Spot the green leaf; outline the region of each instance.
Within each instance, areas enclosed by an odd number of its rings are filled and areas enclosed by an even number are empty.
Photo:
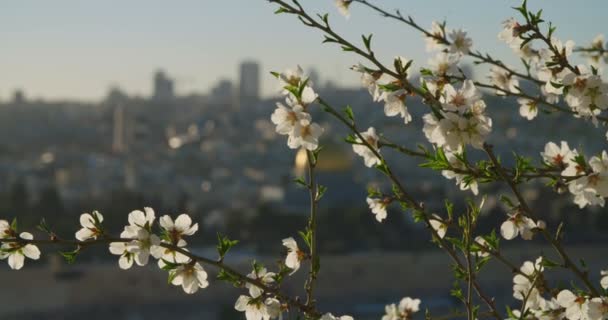
[[[228,272],[224,269],[220,269],[219,273],[218,271],[217,279],[221,281],[225,281],[230,283],[234,285],[236,287],[240,287],[241,282],[239,278],[231,273]]]
[[[347,105],[343,110],[343,111],[349,120],[354,121],[354,114],[351,107]]]
[[[274,14],[290,13],[289,12],[289,10],[285,9],[287,8],[281,7],[275,11]]]
[[[239,241],[237,240],[232,240],[227,237],[228,236],[221,235],[218,231],[217,236],[218,241],[217,250],[220,257],[220,260],[224,260],[223,259],[230,249],[239,243]]]
[[[317,192],[316,201],[319,201],[323,196],[327,190],[327,187],[323,185],[317,185]]]
[[[293,180],[296,184],[297,184],[305,188],[308,188],[309,186],[308,184],[303,177],[299,177]]]
[[[11,230],[14,230],[12,231],[17,232],[18,228],[18,222],[17,217],[14,217],[11,223]]]
[[[77,257],[80,251],[78,248],[73,251],[69,251],[63,252],[64,251],[59,251],[59,254],[65,259],[68,264],[72,264],[75,263]]]

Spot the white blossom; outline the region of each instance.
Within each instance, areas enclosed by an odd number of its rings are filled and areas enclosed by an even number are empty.
[[[474,103],[481,99],[481,95],[475,86],[472,80],[465,80],[462,85],[460,89],[456,90],[451,84],[446,84],[444,88],[444,96],[442,96],[441,101],[445,109],[451,111],[458,112],[462,114],[466,113],[471,107]]]
[[[400,89],[390,92],[386,92],[383,97],[385,102],[384,111],[385,115],[390,117],[398,115],[403,118],[405,123],[409,123],[412,119],[405,104],[406,92],[404,89]]]
[[[174,220],[168,215],[164,215],[159,219],[160,225],[163,231],[163,238],[162,243],[165,243],[173,245],[187,251],[184,247],[188,244],[183,238],[194,234],[198,229],[198,223],[192,224],[191,218],[186,214],[181,214]],[[190,258],[184,254],[171,249],[162,247],[159,245],[150,245],[150,254],[156,258],[159,259],[158,264],[160,268],[164,268],[165,264],[164,260],[172,263],[181,264],[190,262]]]
[[[541,152],[541,156],[545,162],[553,166],[560,168],[566,168],[570,167],[574,168],[575,164],[573,160],[578,154],[575,149],[570,149],[566,141],[561,141],[560,147],[553,142],[549,142],[545,145],[544,152]],[[565,175],[567,174],[561,173]]]
[[[367,88],[374,101],[378,101],[384,96],[378,84],[385,74],[379,71],[372,71],[368,70],[365,66],[360,63],[352,67],[351,69],[357,72],[361,73],[361,82],[363,87]]]
[[[284,87],[289,86],[299,86],[299,85],[303,79],[304,75],[302,68],[298,65],[295,69],[287,69],[279,74],[278,78],[280,82],[280,86],[284,95],[289,94],[289,91],[285,90]]]
[[[586,311],[588,302],[587,298],[583,296],[578,296],[574,294],[569,290],[562,290],[557,296],[557,301],[561,307],[565,308],[565,317],[570,320],[587,320]]]
[[[457,152],[461,151],[464,145],[470,145],[479,149],[483,148],[483,144],[491,131],[492,124],[492,120],[483,114],[472,114],[468,117],[462,116],[456,113],[450,112],[443,112],[443,118],[439,120],[432,114],[428,114],[422,117],[425,123],[423,129],[425,135],[430,142],[442,147],[447,151],[452,152]]]
[[[369,196],[366,200],[368,204],[370,209],[375,216],[375,217],[378,222],[382,222],[387,216],[387,212],[386,207],[388,203],[384,199],[374,198],[369,198]]]
[[[29,243],[25,244],[17,242],[7,242],[2,244],[0,248],[0,260],[8,259],[8,264],[11,269],[16,270],[20,270],[24,265],[25,259],[26,257],[33,260],[39,260],[41,253],[37,246]],[[19,238],[25,240],[33,240],[33,235],[27,232],[23,232],[19,234]]]
[[[153,209],[149,207],[145,207],[143,211],[139,210],[135,210],[128,214],[128,221],[131,226],[135,226],[141,228],[148,228],[154,223],[155,219],[155,213]]]
[[[570,192],[575,195],[574,202],[581,208],[582,208],[588,205],[599,205],[603,207],[605,201],[604,198],[608,196],[608,153],[604,150],[600,157],[594,156],[589,161],[589,165],[593,171],[589,174],[581,177],[569,182],[568,187]]]
[[[608,290],[608,270],[604,270],[600,272],[601,275],[601,279],[600,283],[602,288],[606,290],[607,288]]]
[[[382,320],[402,320],[411,319],[413,314],[419,311],[419,306],[421,302],[419,299],[412,299],[409,297],[404,297],[400,302],[398,306],[395,304],[387,305],[385,308],[385,314],[382,318]]]
[[[468,37],[465,31],[461,29],[457,29],[451,31],[449,35],[450,41],[451,39],[451,44],[449,48],[449,52],[454,53],[459,53],[463,55],[468,54],[472,46],[472,39]]]
[[[268,272],[266,268],[262,267],[254,270],[246,276],[249,278],[260,281],[261,283],[266,285],[274,282],[274,278],[276,274],[272,272]],[[256,298],[262,295],[263,290],[257,286],[250,283],[246,283],[246,287],[249,291],[250,297]]]
[[[439,237],[439,238],[443,239],[445,236],[447,232],[448,226],[441,217],[435,214],[433,214],[431,218],[430,217],[429,222],[431,226],[436,232]]]
[[[111,254],[120,256],[118,263],[120,268],[124,270],[129,269],[132,267],[134,260],[133,253],[129,252],[128,247],[128,242],[112,242],[109,246],[109,250]],[[134,236],[127,229],[121,233],[120,237],[124,239],[125,238],[130,238]]]
[[[350,14],[349,7],[352,2],[352,0],[335,0],[335,4],[340,14],[344,16],[344,17],[348,19],[350,16]]]
[[[305,112],[301,105],[296,105],[292,107],[288,107],[280,103],[276,103],[277,107],[271,116],[272,123],[276,125],[276,132],[282,135],[289,135],[293,134],[294,129],[296,125],[300,120],[305,119],[310,120],[311,118],[309,114]]]
[[[498,34],[498,38],[511,46],[515,46],[519,47],[523,41],[519,38],[520,30],[520,25],[515,19],[511,17],[503,22],[503,30]]]
[[[533,119],[537,116],[538,112],[538,103],[535,101],[530,99],[522,98],[518,98],[518,103],[520,104],[519,113],[521,116],[529,120]]]
[[[176,286],[182,286],[185,293],[189,294],[193,294],[197,292],[200,288],[206,288],[209,284],[207,280],[207,274],[203,268],[198,262],[193,264],[189,263],[182,265],[178,266],[176,269],[172,270],[171,276],[172,278],[171,283]]]
[[[356,142],[358,143],[352,144],[353,151],[364,159],[364,163],[368,168],[381,163],[381,159],[377,157],[371,149],[368,146],[364,145],[360,138],[356,137]],[[366,132],[362,132],[361,135],[365,140],[376,152],[380,152],[378,145],[379,138],[374,127],[370,127]]]
[[[327,314],[322,315],[320,319],[321,320],[354,320],[354,318],[350,316],[339,316],[341,317],[334,316],[330,313],[325,313]]]
[[[490,68],[490,78],[493,85],[497,87],[496,94],[501,96],[505,96],[509,93],[519,93],[519,82],[516,77],[512,76],[509,70],[499,67],[495,66]]]
[[[80,223],[82,227],[75,235],[76,239],[80,241],[85,241],[89,239],[97,239],[98,236],[102,235],[102,232],[99,228],[99,224],[103,222],[103,215],[97,211],[93,211],[91,214],[85,213],[80,216]]]
[[[12,238],[16,235],[14,235],[15,232],[13,231],[9,222],[5,220],[0,220],[0,239]]]
[[[479,248],[479,250],[475,252],[475,256],[482,258],[489,256],[490,254],[486,248],[489,248],[489,243],[481,236],[477,236],[474,240],[477,245]]]
[[[425,38],[426,44],[426,51],[428,52],[445,49],[445,44],[441,43],[443,42],[437,39],[444,39],[444,32],[441,26],[438,22],[434,21],[433,20],[431,28],[428,32],[434,36],[432,37],[428,36]]]
[[[248,296],[240,295],[235,304],[235,308],[237,311],[244,312],[247,320],[267,320],[275,318],[279,316],[281,312],[280,303],[277,299],[273,298],[267,298],[263,301],[261,297],[254,299]]]
[[[314,123],[307,119],[300,119],[295,125],[292,134],[289,135],[288,142],[288,146],[292,149],[297,149],[301,147],[306,149],[310,151],[317,150],[319,142],[319,138],[325,130],[321,126],[316,123]]]
[[[586,315],[588,320],[605,320],[608,316],[608,297],[596,297],[589,300],[586,306],[584,306],[585,310],[584,311]]]
[[[433,57],[428,60],[428,62],[430,69],[435,75],[440,76],[450,76],[458,74],[458,63],[461,58],[459,54],[453,54],[445,52],[439,52]]]
[[[282,240],[283,244],[288,250],[288,252],[285,261],[285,265],[292,270],[291,274],[295,273],[300,267],[300,263],[305,257],[305,253],[299,249],[296,241],[291,237]]]
[[[460,190],[468,190],[470,189],[473,194],[476,195],[478,194],[478,184],[476,180],[471,178],[465,179],[467,175],[450,170],[442,170],[442,174],[445,178],[450,179],[455,179],[457,185],[459,186]],[[467,169],[465,164],[461,162],[455,154],[451,152],[445,152],[446,157],[450,165],[455,169],[460,169],[464,170]]]
[[[172,243],[176,243],[180,240],[185,236],[190,236],[194,234],[198,229],[198,223],[192,224],[192,219],[186,214],[181,214],[174,220],[168,215],[164,215],[159,219],[160,225]]]
[[[515,214],[510,214],[508,219],[501,225],[501,235],[507,240],[511,240],[520,235],[525,240],[531,240],[534,234],[533,229],[537,227],[536,223],[531,219],[527,217],[520,213],[513,213]]]
[[[590,118],[595,121],[595,117],[603,110],[608,109],[608,86],[602,80],[599,75],[588,74],[580,65],[578,70],[582,70],[580,76],[573,73],[569,73],[563,77],[563,84],[569,86],[569,90],[564,99],[572,109],[579,116]]]
[[[520,273],[517,273],[513,278],[513,295],[515,299],[522,301],[526,300],[526,308],[538,308],[541,303],[542,298],[536,286],[535,282],[536,280],[544,270],[542,263],[543,259],[540,256],[534,263],[530,261],[525,261],[520,269]]]

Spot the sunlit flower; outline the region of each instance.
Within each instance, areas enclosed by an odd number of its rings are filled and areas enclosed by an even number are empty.
[[[442,170],[441,172],[444,177],[448,179],[455,179],[457,185],[459,186],[460,190],[468,190],[470,189],[473,194],[476,195],[479,193],[477,181],[469,176],[467,179],[467,175],[463,174],[450,170]],[[445,154],[448,161],[451,166],[455,169],[467,170],[466,165],[462,161],[458,159],[454,153],[450,152],[446,152]]]
[[[99,229],[101,223],[103,222],[103,218],[102,214],[97,211],[93,211],[91,214],[85,213],[80,216],[80,223],[82,227],[76,234],[76,238],[80,241],[85,241],[89,239],[97,239],[97,237],[102,235],[102,230]]]
[[[275,282],[274,278],[276,274],[272,272],[268,272],[266,268],[261,267],[255,269],[249,274],[247,276],[248,278],[260,281],[261,283],[266,285]],[[256,298],[262,295],[263,290],[257,286],[247,282],[245,287],[249,289],[249,293],[251,297]]]
[[[324,130],[321,126],[316,123],[314,123],[307,119],[300,119],[295,125],[292,134],[289,135],[288,142],[288,146],[292,149],[297,149],[302,147],[308,150],[312,151],[317,149],[319,144],[319,138],[322,134]]]
[[[280,80],[280,84],[283,94],[287,94],[290,92],[286,90],[285,91],[284,87],[289,86],[295,87],[299,86],[304,76],[303,70],[299,65],[294,69],[287,69],[278,75],[278,79]]]
[[[440,24],[435,21],[432,22],[431,30],[429,32],[433,37],[428,36],[425,38],[426,44],[426,51],[429,52],[437,50],[441,50],[445,48],[445,44],[439,39],[444,39],[444,32]]]
[[[368,167],[372,167],[373,166],[381,163],[381,159],[377,157],[371,149],[367,146],[362,143],[361,139],[357,137],[356,142],[358,143],[352,144],[353,150],[359,156],[363,157],[365,165]],[[370,146],[379,153],[378,144],[379,138],[376,133],[375,128],[371,127],[365,132],[362,132],[361,135]]]
[[[305,119],[311,120],[310,114],[306,113],[301,105],[296,105],[292,107],[286,107],[281,103],[277,103],[277,107],[271,116],[272,123],[276,125],[276,132],[282,135],[291,135],[296,125],[300,120]]]
[[[289,238],[283,239],[283,244],[288,250],[288,252],[285,261],[285,265],[292,270],[291,274],[295,273],[300,267],[300,262],[305,259],[306,254],[302,251],[299,248],[296,241],[291,237]]]
[[[512,76],[512,74],[507,70],[501,67],[494,66],[490,68],[490,78],[493,85],[497,87],[496,94],[503,96],[508,94],[506,93],[519,93],[519,82],[516,77]]]
[[[277,299],[273,298],[267,298],[263,301],[263,297],[254,298],[244,295],[240,295],[235,304],[235,308],[237,311],[244,312],[247,320],[267,320],[275,318],[279,316],[281,312],[280,303]]]
[[[398,115],[403,118],[405,123],[409,123],[412,119],[405,104],[405,99],[407,95],[405,90],[400,89],[390,92],[386,92],[384,95],[384,103],[385,101],[384,111],[385,115],[390,117]]]
[[[525,261],[520,269],[520,273],[516,274],[513,279],[513,294],[515,298],[521,301],[526,300],[526,308],[537,308],[541,302],[542,296],[541,298],[540,293],[536,287],[536,278],[540,277],[544,269],[542,263],[543,259],[540,256],[535,262]]]
[[[5,220],[0,220],[0,239],[13,238],[15,237],[15,232],[14,229],[13,231],[9,222]]]
[[[181,214],[173,221],[170,215],[165,215],[160,218],[160,225],[172,243],[176,243],[180,240],[185,236],[190,236],[194,234],[198,229],[198,223],[192,224],[192,219],[186,214]]]
[[[586,314],[586,310],[588,301],[586,297],[582,296],[578,296],[574,294],[569,290],[562,290],[557,296],[557,301],[559,305],[566,309],[565,313],[565,317],[570,320],[583,320],[587,318]]]
[[[120,268],[124,270],[129,269],[132,267],[134,259],[133,257],[133,253],[129,252],[127,242],[112,242],[109,246],[109,250],[111,254],[120,256],[118,263]],[[134,235],[127,231],[123,231],[120,236],[121,238],[125,238],[127,239]]]
[[[518,103],[520,104],[519,113],[521,116],[529,120],[533,119],[537,116],[538,112],[538,104],[536,101],[524,98],[518,98]]]
[[[541,152],[541,156],[545,162],[553,166],[560,168],[564,168],[568,166],[573,165],[573,160],[577,153],[574,149],[571,150],[566,141],[561,141],[560,147],[553,142],[548,142],[545,146],[544,152]]]
[[[130,226],[136,226],[142,228],[148,228],[154,223],[155,219],[155,213],[153,209],[149,207],[145,207],[143,211],[139,210],[135,210],[128,214],[128,219]]]
[[[398,306],[394,304],[388,305],[384,308],[386,313],[382,318],[382,320],[402,320],[411,319],[414,313],[419,312],[419,306],[421,302],[419,299],[411,299],[410,297],[406,297],[401,300]]]
[[[449,37],[452,42],[449,48],[449,52],[454,53],[459,53],[464,55],[468,54],[472,45],[472,39],[468,37],[466,32],[461,29],[457,29],[450,32]]]
[[[488,250],[490,247],[488,242],[481,236],[477,236],[474,240],[475,243],[478,248],[478,250],[474,253],[476,257],[483,258],[487,257],[491,254]]]
[[[335,0],[335,4],[337,8],[341,15],[348,19],[350,16],[350,14],[349,7],[352,2],[352,0]]]
[[[11,269],[16,270],[20,270],[24,265],[25,259],[26,257],[33,260],[38,260],[40,257],[40,251],[37,246],[29,243],[24,244],[17,242],[7,242],[2,244],[0,248],[0,259],[8,259],[8,264]],[[25,240],[33,240],[33,235],[27,232],[23,232],[19,234],[19,238]]]
[[[435,214],[433,214],[431,218],[430,217],[429,222],[431,226],[436,232],[439,237],[439,238],[443,239],[445,236],[447,232],[448,226],[444,221],[442,218]]]
[[[375,198],[369,198],[369,196],[366,200],[368,204],[370,209],[375,216],[375,217],[378,222],[382,222],[387,216],[387,212],[386,207],[389,203],[383,199]]]
[[[445,52],[439,52],[433,57],[428,60],[428,62],[430,69],[435,75],[440,76],[452,76],[458,74],[458,63],[461,58],[459,54],[453,54]]]
[[[206,288],[209,284],[207,280],[207,274],[203,268],[198,262],[193,264],[189,263],[189,264],[180,265],[175,269],[171,271],[172,273],[171,275],[172,279],[171,283],[176,286],[182,286],[185,293],[189,294],[193,294],[197,292],[201,288]]]
[[[446,110],[458,112],[461,114],[463,114],[468,111],[471,106],[476,102],[481,99],[481,95],[471,80],[465,80],[462,85],[460,89],[456,90],[453,86],[449,84],[445,85],[444,90],[445,95],[442,97],[441,101],[444,106]]]
[[[501,235],[507,240],[511,240],[520,235],[525,240],[531,240],[534,234],[533,229],[537,227],[536,223],[531,219],[527,217],[520,213],[515,213],[508,216],[510,217],[501,225]]]
[[[321,316],[320,320],[354,320],[354,318],[350,316],[339,316],[341,317],[334,316],[330,313],[327,313],[322,316]]]

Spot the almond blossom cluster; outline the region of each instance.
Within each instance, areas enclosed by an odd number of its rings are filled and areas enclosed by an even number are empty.
[[[3,242],[0,248],[0,260],[7,259],[9,267],[14,270],[19,270],[24,267],[25,257],[37,261],[40,257],[41,253],[38,247],[35,245],[27,243],[13,242]],[[16,224],[11,224],[5,220],[0,220],[0,239],[14,239],[33,240],[33,236],[31,233],[25,232],[18,233],[16,229]]]
[[[574,197],[574,203],[581,208],[597,205],[603,207],[605,203],[605,198],[608,197],[608,154],[605,150],[599,156],[594,156],[587,162],[585,162],[584,156],[579,154],[577,150],[569,147],[567,142],[563,141],[559,146],[553,142],[546,143],[544,152],[541,155],[546,165],[560,171],[560,175],[567,181],[568,190]]]
[[[423,116],[424,124],[423,131],[427,139],[438,147],[442,147],[447,153],[454,152],[461,152],[467,144],[476,148],[481,149],[492,128],[492,119],[485,114],[486,107],[485,102],[481,99],[481,95],[471,80],[465,80],[460,88],[456,89],[450,83],[443,86],[440,99],[443,109],[436,113],[429,113]]]
[[[548,290],[546,281],[543,276],[544,266],[543,258],[541,257],[534,262],[528,261],[524,262],[518,273],[513,277],[513,294],[514,298],[523,302],[522,308],[525,314],[525,319],[558,319],[581,320],[601,320],[608,318],[608,297],[605,296],[593,297],[580,293],[575,293],[570,290],[566,289],[561,290],[554,296],[547,297]],[[522,310],[513,310],[512,314],[517,317],[522,317]]]
[[[582,64],[572,67],[565,65],[572,54],[575,44],[570,40],[563,42],[554,36],[549,38],[550,46],[536,50],[531,47],[533,41],[527,41],[523,38],[530,29],[530,25],[520,25],[513,17],[504,22],[504,29],[499,33],[498,38],[505,42],[525,60],[529,66],[531,76],[543,83],[540,87],[544,102],[555,104],[562,98],[571,109],[575,117],[580,117],[591,120],[597,126],[597,116],[604,110],[608,108],[608,86],[598,73],[596,64],[592,64],[588,67]],[[520,92],[518,88],[518,80],[510,73],[511,68],[493,67],[491,76],[494,85],[500,89],[496,93],[503,95],[512,93],[516,94]],[[530,120],[536,116],[537,102],[526,99],[520,101],[520,114]],[[592,46],[602,48],[604,39],[600,37],[595,40]]]
[[[420,310],[420,306],[421,300],[417,299],[413,299],[409,297],[405,297],[400,301],[398,305],[394,304],[387,305],[385,308],[385,314],[382,318],[382,320],[411,320],[415,314]]]
[[[407,80],[409,75],[408,71],[413,61],[404,57],[396,56],[393,63],[397,66],[399,73],[403,75],[404,79],[396,79],[392,76],[381,71],[370,69],[360,63],[351,68],[353,71],[361,73],[361,83],[369,92],[372,97],[373,101],[378,102],[382,101],[384,104],[384,114],[388,117],[398,116],[403,119],[404,123],[407,124],[412,121],[412,117],[408,110],[405,99],[408,95],[408,91],[401,86],[403,80]]]
[[[304,148],[311,151],[317,149],[319,145],[319,138],[324,131],[322,127],[313,121],[311,115],[307,112],[307,108],[317,100],[318,96],[311,87],[312,83],[305,77],[302,69],[298,66],[295,70],[288,69],[282,73],[276,75],[280,82],[281,86],[281,92],[285,97],[285,105],[279,102],[276,109],[271,116],[271,120],[276,126],[276,132],[281,135],[288,135],[287,145],[292,149]]]

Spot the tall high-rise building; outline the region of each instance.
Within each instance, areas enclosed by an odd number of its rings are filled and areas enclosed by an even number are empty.
[[[173,80],[166,75],[164,71],[160,70],[155,73],[154,80],[153,96],[153,100],[158,101],[164,102],[172,100],[174,97],[174,84]]]
[[[246,61],[240,64],[240,73],[239,96],[239,105],[244,106],[255,103],[259,100],[260,94],[260,68],[258,63],[254,61]]]

